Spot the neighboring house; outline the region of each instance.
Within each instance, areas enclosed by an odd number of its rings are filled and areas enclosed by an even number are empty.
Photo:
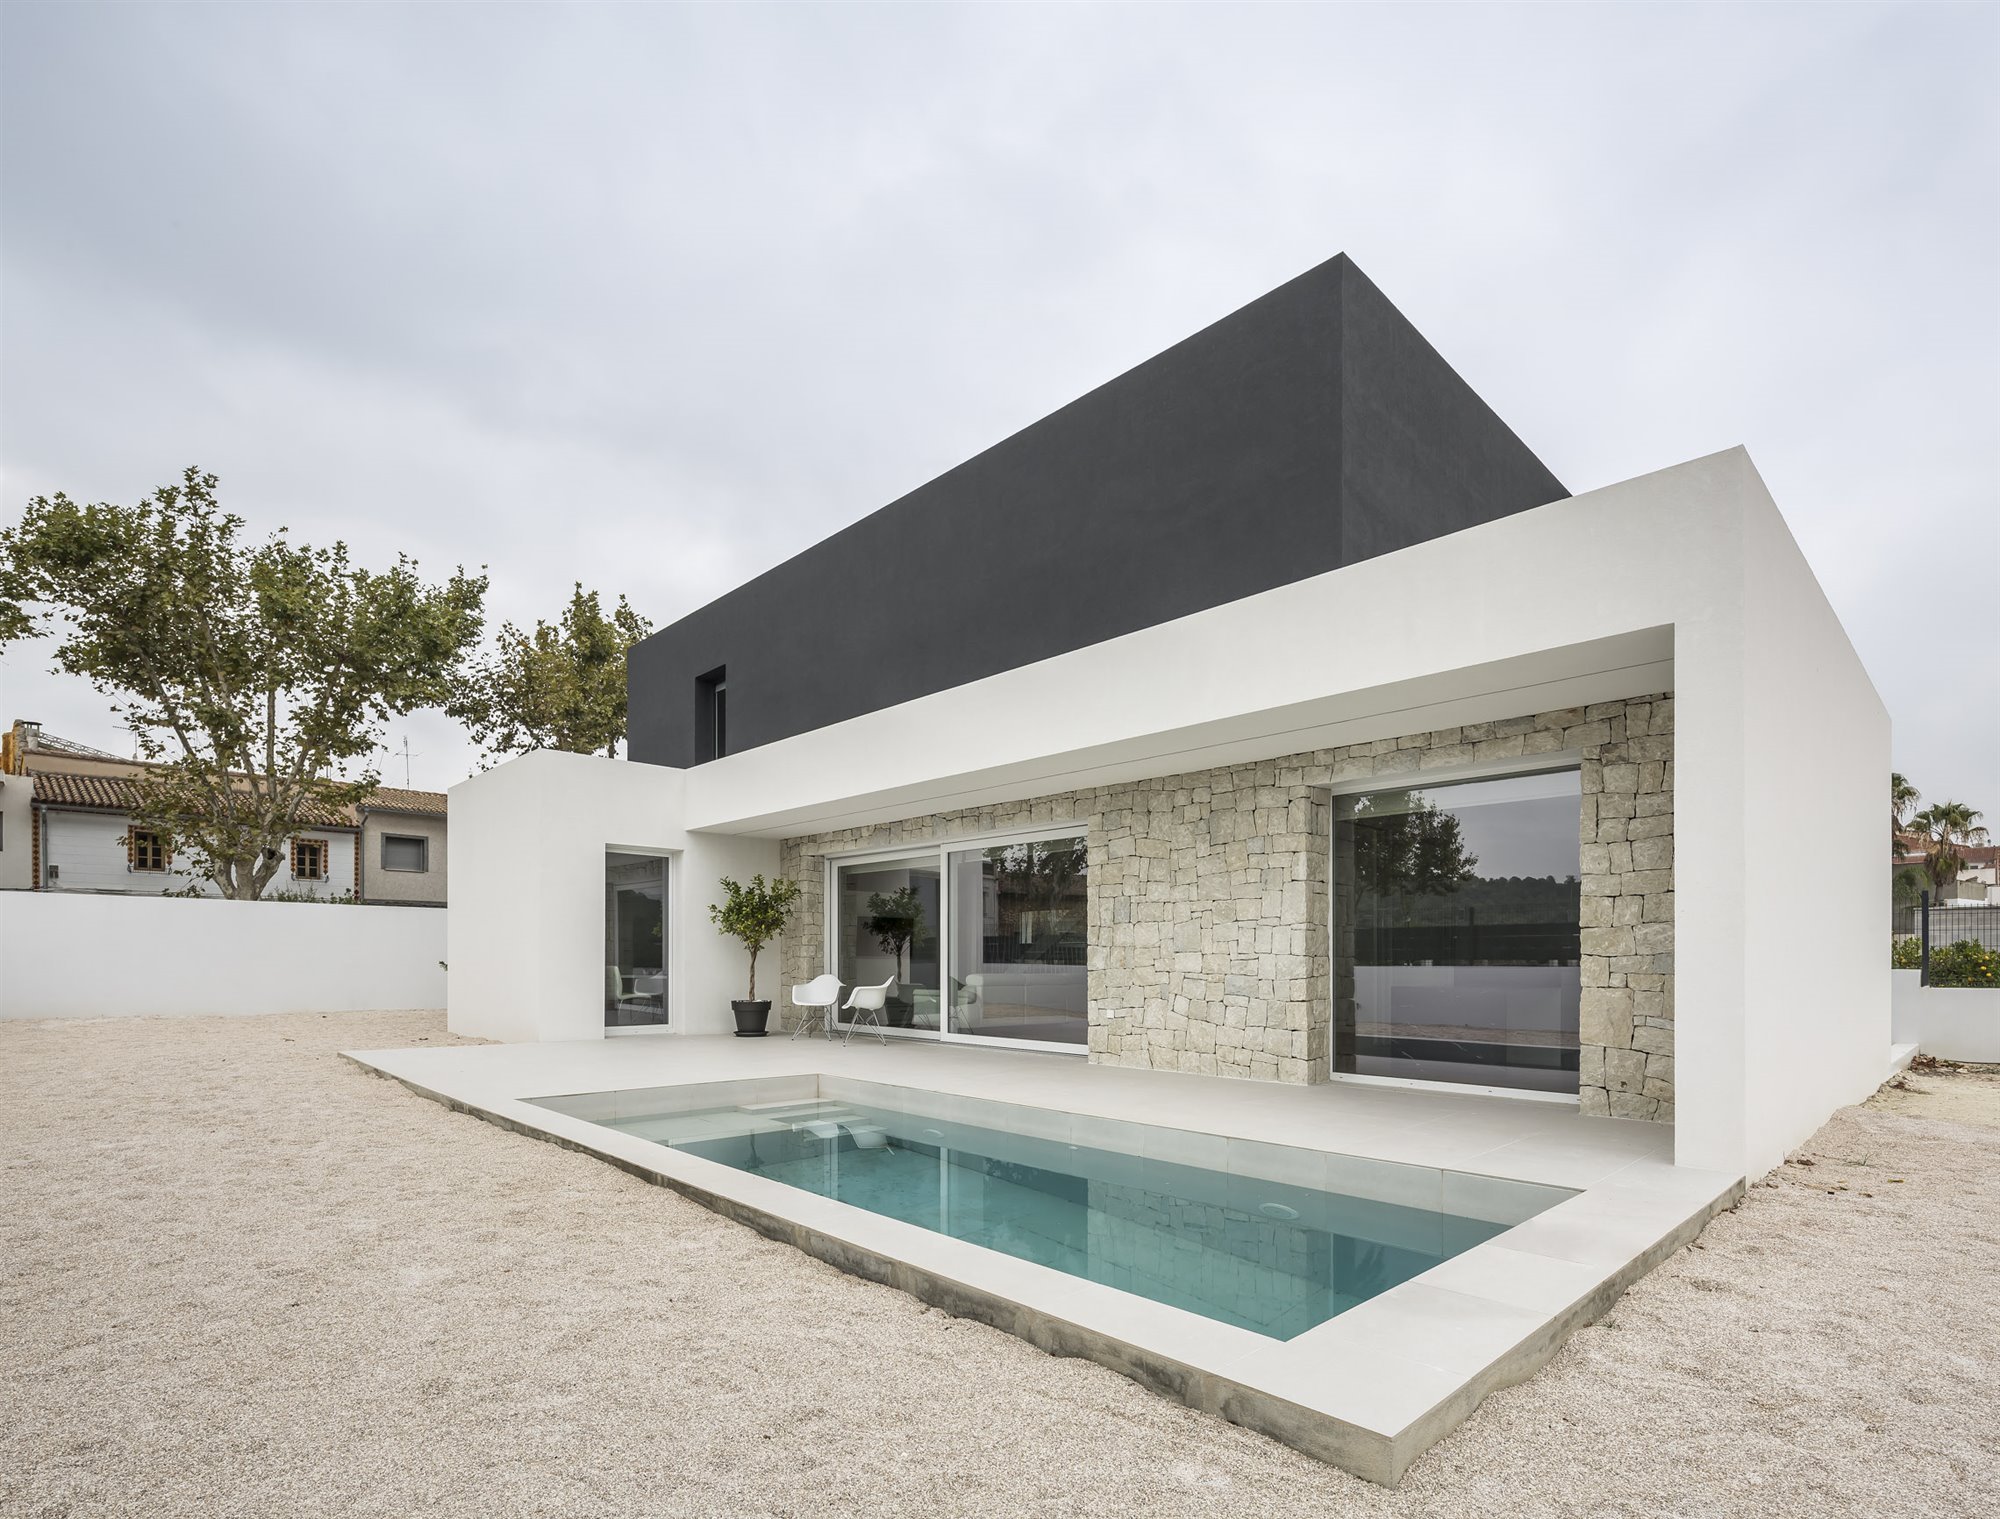
[[[1959,847],[1960,867],[1953,882],[1934,895],[1936,901],[1954,901],[1974,903],[2000,902],[2000,845],[1965,845]],[[1927,858],[1924,841],[1919,835],[1907,834],[1900,837],[1898,849],[1892,857],[1892,881],[1909,868],[1922,874]]]
[[[630,655],[630,761],[548,752],[516,758],[456,787],[450,1027],[501,1040],[580,1040],[647,1026],[666,1035],[727,1033],[745,960],[707,921],[719,876],[789,875],[805,890],[787,937],[760,960],[758,990],[788,1014],[787,989],[830,971],[849,987],[890,981],[889,1036],[1058,1052],[1108,1064],[1325,1087],[1420,1083],[1571,1105],[1577,1113],[1672,1123],[1681,1164],[1756,1173],[1882,1079],[1890,1036],[1879,818],[1889,719],[1748,455],[1735,449],[1573,497],[1344,256],[1324,264],[647,639]],[[1803,874],[1810,894],[1768,889]]]
[[[446,839],[448,799],[444,793],[380,787],[357,809],[361,822],[361,897],[368,902],[408,905],[446,905]]]
[[[0,769],[0,890],[29,889],[34,884],[33,861],[33,777],[22,774],[9,774]]]
[[[36,890],[106,892],[154,895],[195,890],[212,896],[216,889],[188,872],[187,856],[157,831],[133,824],[150,766],[44,733],[36,723],[15,722],[0,758],[0,848],[5,850],[5,885]],[[287,841],[281,866],[266,893],[395,902],[443,902],[444,797],[437,793],[385,790],[367,808],[309,807],[301,830]],[[385,868],[364,869],[364,846]],[[16,786],[24,806],[13,802]]]

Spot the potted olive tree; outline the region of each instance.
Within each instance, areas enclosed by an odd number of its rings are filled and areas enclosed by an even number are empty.
[[[798,883],[780,876],[767,884],[760,872],[746,886],[726,877],[719,880],[726,897],[722,905],[710,904],[710,917],[722,933],[738,938],[746,947],[749,958],[748,998],[731,1002],[738,1037],[761,1037],[766,1034],[771,1001],[756,999],[755,974],[758,954],[765,945],[782,934],[802,891]]]

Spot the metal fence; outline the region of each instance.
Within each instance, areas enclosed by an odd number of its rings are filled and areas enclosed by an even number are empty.
[[[1892,907],[1892,939],[1914,938],[1918,945],[1919,968],[1925,970],[1927,982],[1930,954],[1934,949],[1965,941],[1977,943],[1989,951],[2000,953],[2000,904],[1962,906],[1934,904],[1926,891],[1917,903]]]

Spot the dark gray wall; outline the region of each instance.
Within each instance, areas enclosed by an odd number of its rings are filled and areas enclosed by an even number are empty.
[[[696,762],[696,681],[726,667],[732,753],[1216,605],[1567,495],[1567,491],[1342,254],[641,642],[629,659],[631,758],[681,767]]]

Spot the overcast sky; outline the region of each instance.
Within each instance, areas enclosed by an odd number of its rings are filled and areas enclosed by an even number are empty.
[[[198,462],[255,530],[348,541],[363,560],[489,566],[493,620],[553,616],[576,579],[667,623],[1336,252],[1345,250],[1575,492],[1743,443],[1762,471],[1894,714],[1896,762],[1927,794],[2000,809],[2000,10],[1990,6],[1049,9],[5,5],[0,7],[0,522],[41,491],[128,502]],[[0,715],[128,753],[95,691],[47,673],[47,647],[21,646],[0,663]],[[448,786],[474,759],[455,724],[424,713],[398,725],[418,785]]]

